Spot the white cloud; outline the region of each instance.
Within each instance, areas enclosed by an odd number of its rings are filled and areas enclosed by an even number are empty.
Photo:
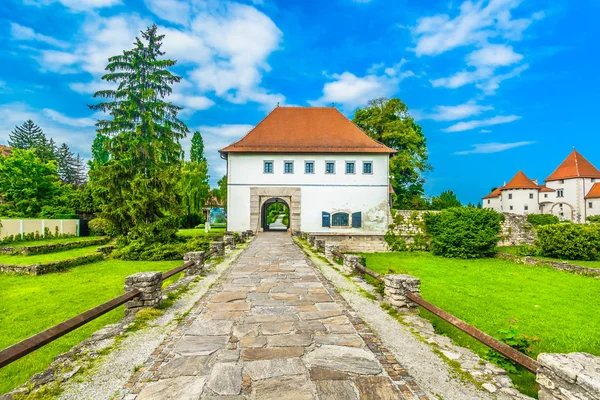
[[[522,0],[491,0],[486,3],[482,1],[473,2],[465,0],[460,7],[460,13],[453,18],[447,14],[439,14],[419,19],[416,26],[411,30],[416,43],[414,50],[418,56],[440,54],[458,47],[470,45],[485,45],[490,38],[502,38],[514,40],[519,40],[523,32],[531,23],[534,18],[513,19],[510,11],[520,4]]]
[[[74,91],[81,94],[93,94],[98,91],[111,89],[115,87],[115,85],[109,82],[103,81],[91,81],[89,82],[78,82],[70,83],[69,87]]]
[[[16,40],[23,41],[37,41],[61,48],[65,48],[69,46],[68,43],[36,32],[31,28],[15,23],[11,23],[11,37]]]
[[[187,25],[190,21],[190,5],[187,1],[171,0],[144,0],[145,5],[150,11],[164,20],[182,25]]]
[[[471,130],[484,127],[513,122],[521,118],[520,116],[514,115],[509,115],[507,116],[497,116],[492,118],[481,120],[475,120],[457,123],[443,130],[443,131],[448,132],[459,132],[464,131]]]
[[[76,127],[91,127],[95,125],[96,121],[91,118],[75,118],[69,117],[57,111],[50,109],[46,108],[42,110],[43,114],[52,120],[57,122],[61,124]]]
[[[453,89],[461,87],[465,85],[470,84],[488,79],[493,76],[493,69],[489,68],[479,68],[472,71],[464,71],[458,72],[451,76],[446,78],[441,78],[435,79],[430,81],[433,87],[444,87]]]
[[[430,114],[421,114],[419,119],[432,119],[436,121],[453,121],[471,117],[493,109],[493,107],[489,106],[478,105],[473,100],[468,102],[454,106],[437,106],[434,108],[435,112]]]
[[[43,6],[58,2],[64,6],[74,11],[86,11],[98,8],[110,7],[115,5],[122,4],[121,0],[23,0],[23,3],[28,5]]]
[[[458,155],[479,154],[483,154],[500,152],[511,149],[524,146],[530,145],[536,143],[533,141],[519,141],[521,142],[503,143],[499,143],[495,142],[482,144],[477,144],[473,145],[473,149],[464,151],[454,152]]]
[[[529,64],[525,64],[518,67],[507,73],[496,75],[486,81],[481,82],[476,85],[479,89],[481,89],[487,94],[494,94],[499,87],[500,83],[508,79],[518,76],[522,72],[529,68]]]
[[[350,111],[357,107],[367,104],[369,100],[382,97],[388,97],[397,92],[400,83],[403,79],[416,75],[411,71],[400,72],[400,67],[402,63],[395,66],[386,68],[382,65],[378,64],[369,69],[369,74],[359,77],[348,71],[338,74],[332,75],[333,81],[325,83],[323,90],[323,94],[318,100],[308,101],[312,105],[332,105],[330,103],[341,104],[346,111]],[[377,73],[383,68],[384,73]]]
[[[523,60],[523,55],[515,53],[512,47],[504,45],[491,44],[471,53],[467,57],[468,64],[477,67],[495,67],[508,66]]]

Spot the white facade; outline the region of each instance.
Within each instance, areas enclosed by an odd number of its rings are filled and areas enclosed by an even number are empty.
[[[547,181],[547,186],[557,191],[554,194],[554,205],[551,213],[557,216],[562,219],[573,220],[576,222],[584,222],[589,214],[586,205],[586,201],[585,197],[597,179],[587,178],[575,178],[552,181]],[[545,213],[550,213],[549,211]]]
[[[289,204],[291,219],[299,217],[299,225],[293,228],[306,232],[319,232],[384,234],[389,224],[388,190],[389,186],[389,154],[381,153],[295,153],[228,153],[228,231],[262,230],[262,219],[250,216],[262,212],[261,208],[268,196],[278,198],[277,193],[287,194],[292,188],[299,196],[297,201],[293,199]],[[338,212],[347,213],[351,224],[352,214],[361,213],[361,227],[351,227],[323,226],[323,213],[328,213],[331,217]],[[335,168],[333,173],[326,173],[326,163],[334,163]],[[346,173],[346,163],[354,163],[354,173]],[[306,162],[313,162],[313,173],[306,173]],[[285,173],[285,163],[293,163],[293,172]],[[371,164],[371,173],[363,173],[364,162]],[[265,172],[265,162],[272,162],[272,172]],[[272,195],[255,195],[251,193],[269,193]]]
[[[502,190],[501,195],[501,211],[518,214],[522,214],[539,213],[538,195],[539,191],[538,189],[511,189],[507,190]]]
[[[498,197],[484,198],[483,201],[483,208],[490,209],[491,209],[498,212],[502,212],[502,207],[501,196],[496,196]]]

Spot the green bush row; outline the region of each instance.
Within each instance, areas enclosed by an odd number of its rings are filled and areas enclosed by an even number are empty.
[[[121,243],[117,245],[117,249],[113,251],[112,256],[119,259],[128,260],[151,261],[174,260],[178,260],[182,259],[185,253],[195,251],[208,251],[211,246],[210,239],[202,237],[195,237],[188,240],[168,243],[156,243],[148,244],[141,240],[130,241],[126,244]]]
[[[542,256],[571,260],[596,260],[600,259],[600,225],[596,224],[585,225],[573,224],[557,224],[538,227],[537,232],[538,238],[536,244]]]
[[[40,265],[38,268],[38,274],[42,274],[61,271],[77,266],[94,263],[100,261],[104,260],[104,255],[100,253],[83,256],[81,256],[65,260],[58,261]]]
[[[528,214],[527,217],[527,221],[533,225],[535,227],[554,224],[558,224],[560,219],[556,216],[549,214]]]
[[[596,215],[598,216],[591,216],[587,217],[587,220],[592,223],[600,223],[600,215]]]
[[[22,254],[27,255],[33,255],[44,254],[62,251],[79,248],[82,248],[99,245],[103,245],[109,242],[111,238],[105,237],[102,238],[62,243],[50,244],[35,246],[28,246],[18,247],[11,253],[14,255]]]
[[[4,244],[3,245],[16,243],[34,241],[38,241],[43,239],[64,238],[72,237],[76,237],[76,235],[70,234],[60,234],[58,226],[54,231],[56,232],[52,233],[49,228],[45,228],[45,235],[43,235],[38,231],[30,233],[24,234],[22,238],[21,235],[10,235],[0,240],[0,244]]]

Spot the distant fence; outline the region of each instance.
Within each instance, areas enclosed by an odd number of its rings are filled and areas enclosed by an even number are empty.
[[[23,237],[24,235],[38,232],[42,237],[47,230],[53,234],[57,232],[60,234],[65,234],[79,236],[80,221],[76,219],[2,219],[0,222],[0,239],[10,236],[19,236]]]

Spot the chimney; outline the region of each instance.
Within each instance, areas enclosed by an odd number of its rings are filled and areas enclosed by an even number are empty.
[[[538,179],[534,179],[532,180],[534,184],[538,185]]]

